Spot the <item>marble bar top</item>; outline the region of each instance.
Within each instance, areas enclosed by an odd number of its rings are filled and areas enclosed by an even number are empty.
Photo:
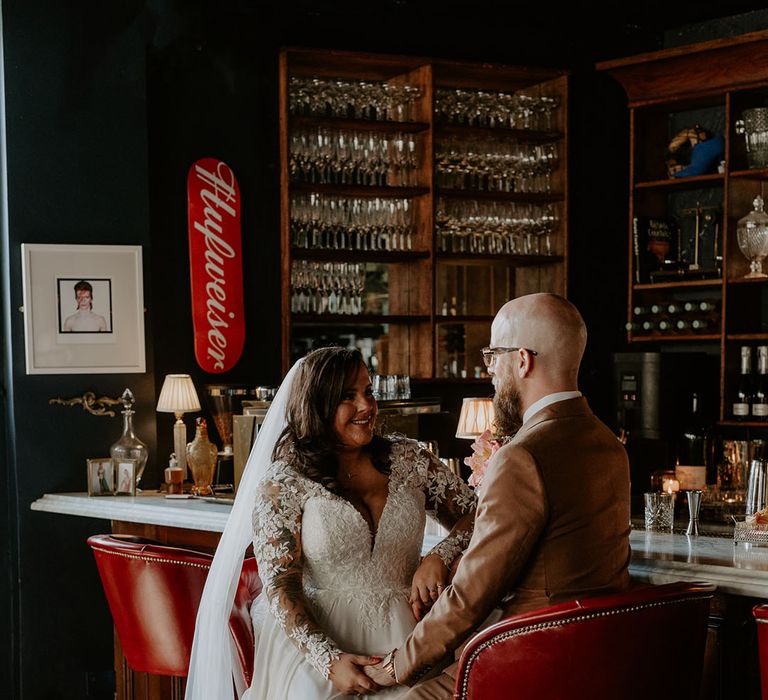
[[[90,497],[85,493],[69,493],[45,494],[31,504],[31,509],[37,511],[86,517],[215,532],[223,532],[232,506],[226,503],[214,503],[195,498],[183,499],[170,499],[155,491],[149,491],[135,496],[98,496]]]
[[[182,499],[171,499],[156,491],[148,491],[134,497],[128,496],[106,496],[90,497],[85,493],[71,493],[45,494],[31,504],[31,509],[35,511],[111,520],[215,532],[223,532],[231,509],[230,503],[217,503],[196,498]],[[425,534],[422,552],[426,553],[440,541],[439,527],[428,524]]]
[[[654,533],[635,529],[630,536],[632,554],[630,573],[632,578],[658,584],[681,580],[692,580],[706,581],[717,585],[719,592],[768,599],[768,548],[741,542],[735,543],[731,538],[706,536],[690,537],[679,534]]]
[[[717,585],[721,592],[768,599],[768,548],[742,543],[735,544],[731,538],[706,536],[690,537],[678,534],[653,533],[634,529],[630,536],[632,551],[630,573],[634,579],[658,584],[680,580],[696,580],[707,581]],[[230,504],[209,502],[199,499],[167,499],[161,494],[149,491],[136,496],[110,496],[90,497],[83,493],[46,494],[31,504],[32,510],[43,512],[216,532],[223,532],[231,508]],[[439,539],[439,534],[428,529],[425,536],[424,551],[432,547]]]

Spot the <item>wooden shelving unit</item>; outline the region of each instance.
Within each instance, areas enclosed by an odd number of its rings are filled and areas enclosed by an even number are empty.
[[[749,265],[737,246],[736,223],[752,209],[751,202],[768,181],[768,169],[749,169],[744,135],[737,132],[736,124],[745,109],[764,105],[768,96],[768,63],[763,59],[768,49],[768,31],[757,32],[598,64],[598,69],[612,74],[627,92],[630,117],[630,193],[627,321],[638,321],[634,308],[647,309],[650,304],[709,298],[717,300],[717,332],[687,336],[639,335],[628,331],[630,343],[708,342],[720,350],[719,405],[719,426],[730,427],[766,428],[766,422],[733,421],[730,408],[738,372],[740,345],[768,345],[768,313],[765,281],[745,278]],[[707,263],[721,270],[721,278],[714,280],[667,280],[657,283],[637,279],[634,226],[635,217],[662,218],[678,215],[688,202],[704,203],[717,213],[719,239]],[[680,129],[700,125],[724,136],[725,152],[721,171],[683,178],[670,178],[666,172],[664,153],[670,140]]]
[[[284,49],[280,57],[281,248],[283,332],[281,354],[285,369],[315,342],[359,342],[361,338],[373,345],[381,373],[410,375],[415,379],[473,383],[489,382],[472,378],[477,364],[482,365],[479,349],[488,343],[492,318],[499,305],[511,297],[538,291],[567,292],[568,217],[568,78],[562,70],[437,60],[431,58],[306,49]],[[408,200],[413,216],[411,250],[358,250],[299,247],[291,239],[292,198],[313,194],[326,198],[371,200],[375,198]],[[383,140],[402,133],[414,140],[419,164],[407,187],[397,183],[394,171],[377,178],[378,185],[336,184],[294,181],[290,174],[291,136],[306,133],[346,132],[379,135]],[[473,207],[473,201],[496,207],[537,206],[556,212],[556,224],[549,236],[552,255],[439,253],[435,219],[439,200]],[[436,158],[441,138],[459,142],[463,139],[487,139],[489,143],[520,144],[527,148],[554,148],[558,157],[551,176],[551,191],[524,192],[436,188]],[[297,78],[384,82],[391,86],[414,85],[419,91],[406,121],[391,121],[290,113],[291,80]],[[512,93],[554,100],[558,106],[546,130],[440,123],[435,108],[436,93],[443,89]],[[307,264],[362,263],[367,267],[362,315],[291,313],[291,275],[295,263]],[[442,376],[455,365],[470,378]],[[365,313],[368,304],[384,309],[388,313]],[[373,338],[371,327],[386,326],[386,330]],[[452,315],[442,315],[448,303],[455,307]],[[376,286],[368,285],[369,275],[375,275]]]

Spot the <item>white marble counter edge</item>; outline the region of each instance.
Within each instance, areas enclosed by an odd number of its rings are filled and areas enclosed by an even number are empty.
[[[702,581],[715,584],[720,592],[731,594],[761,598],[768,598],[768,576],[766,572],[693,563],[689,564],[678,562],[653,559],[633,559],[629,567],[630,576],[636,580],[659,584],[681,581]]]
[[[158,503],[156,498],[151,502],[142,502],[142,496],[98,497],[90,498],[81,494],[46,494],[31,504],[31,509],[35,511],[138,523],[216,532],[223,532],[229,515],[230,507],[216,504],[181,500]],[[190,509],[191,505],[198,506]],[[183,508],[177,504],[184,504]]]

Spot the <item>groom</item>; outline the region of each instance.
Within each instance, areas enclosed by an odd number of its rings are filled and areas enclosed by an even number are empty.
[[[510,301],[502,307],[492,323],[491,346],[482,352],[493,380],[497,426],[516,436],[496,453],[485,475],[472,537],[453,580],[400,648],[366,671],[379,685],[414,684],[464,643],[495,608],[500,607],[504,617],[548,605],[623,589],[629,584],[629,472],[625,450],[610,430],[593,415],[577,387],[577,376],[586,341],[586,327],[577,309],[565,299],[553,294],[533,294]],[[406,698],[452,698],[456,662],[439,675],[414,686]]]

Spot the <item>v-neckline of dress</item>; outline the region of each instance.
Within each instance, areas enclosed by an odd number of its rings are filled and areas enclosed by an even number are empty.
[[[330,492],[332,496],[351,508],[365,527],[365,530],[368,534],[370,541],[369,555],[373,556],[378,540],[378,535],[381,530],[381,526],[390,503],[391,493],[391,474],[387,481],[387,493],[385,502],[381,512],[375,532],[372,526],[356,506],[349,500],[340,495]]]

